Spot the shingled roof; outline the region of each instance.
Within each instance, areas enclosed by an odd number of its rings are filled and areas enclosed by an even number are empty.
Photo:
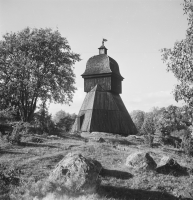
[[[86,68],[85,72],[82,75],[83,77],[89,75],[101,74],[110,73],[117,75],[123,79],[123,78],[120,73],[118,64],[114,59],[109,56],[105,54],[101,54],[92,57],[87,61]]]

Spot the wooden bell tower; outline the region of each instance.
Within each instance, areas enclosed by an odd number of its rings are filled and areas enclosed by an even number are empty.
[[[107,49],[104,45],[105,39],[103,39],[101,48],[99,46],[99,55],[94,56],[90,58],[87,62],[85,71],[82,75],[84,82],[84,90],[87,94],[82,105],[71,132],[105,132],[119,134],[125,136],[137,133],[137,130],[119,94],[123,93],[122,92],[122,84],[123,78],[120,73],[118,63],[114,59],[107,55]]]

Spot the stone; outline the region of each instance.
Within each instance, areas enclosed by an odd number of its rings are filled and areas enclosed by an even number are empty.
[[[177,176],[184,175],[188,175],[187,168],[182,166],[175,160],[169,156],[163,156],[157,166],[156,171],[159,173],[165,174],[169,174]]]
[[[134,170],[134,171],[145,170],[153,170],[155,169],[157,165],[156,163],[150,155],[149,153],[139,151],[137,152],[132,153],[127,157],[126,162],[126,166]]]
[[[100,181],[98,178],[100,172],[102,168],[102,165],[97,161],[89,158],[85,158],[85,157],[78,153],[69,153],[57,164],[55,168],[51,173],[48,179],[48,180],[54,184],[59,186],[61,189],[71,193],[90,193],[94,192],[98,185],[99,185]]]
[[[105,142],[104,138],[101,138],[101,136],[98,140],[99,143],[104,143]]]

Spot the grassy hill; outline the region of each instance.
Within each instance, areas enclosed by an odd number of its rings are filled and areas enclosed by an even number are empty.
[[[77,196],[69,196],[62,194],[56,198],[51,194],[46,195],[43,199],[51,200],[55,199],[100,200],[160,200],[193,199],[193,175],[191,171],[193,167],[193,158],[187,157],[181,152],[174,149],[162,146],[160,147],[149,148],[144,142],[143,138],[132,136],[127,137],[127,138],[105,133],[85,133],[80,136],[66,135],[59,137],[50,137],[30,136],[26,137],[20,145],[13,145],[1,140],[0,149],[0,200],[19,199],[32,199],[33,195],[38,194],[38,189],[37,182],[43,182],[48,176],[51,171],[55,166],[67,153],[76,151],[87,157],[93,158],[99,161],[102,165],[104,169],[100,175],[101,183],[96,193],[92,194]],[[175,176],[171,174],[164,174],[148,171],[132,171],[125,165],[126,159],[131,153],[137,151],[151,152],[151,155],[155,155],[154,159],[158,162],[162,155],[168,155],[176,159],[179,164],[190,169],[187,175],[181,175]],[[98,140],[102,138],[105,140]]]

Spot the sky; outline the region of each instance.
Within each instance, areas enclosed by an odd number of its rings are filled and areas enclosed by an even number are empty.
[[[98,55],[98,48],[101,46],[103,37],[108,40],[105,45],[108,50],[108,55],[117,61],[119,65],[121,75],[125,78],[122,83],[122,92],[121,97],[128,111],[141,110],[148,112],[154,107],[165,107],[172,104],[179,106],[183,104],[175,102],[172,92],[177,81],[173,74],[166,71],[166,66],[161,59],[161,54],[160,50],[163,48],[172,48],[175,42],[184,39],[187,27],[188,27],[187,18],[183,11],[182,0],[16,0],[0,0],[0,39],[6,32],[17,32],[27,27],[36,28],[51,28],[60,32],[62,36],[67,39],[73,52],[80,54],[82,60],[74,64],[74,70],[76,77],[76,85],[77,89],[74,95],[73,101],[70,105],[50,104],[49,111],[53,116],[58,110],[63,110],[70,113],[78,113],[86,95],[84,92],[84,81],[81,76],[84,72],[86,67],[86,63],[91,56]]]

